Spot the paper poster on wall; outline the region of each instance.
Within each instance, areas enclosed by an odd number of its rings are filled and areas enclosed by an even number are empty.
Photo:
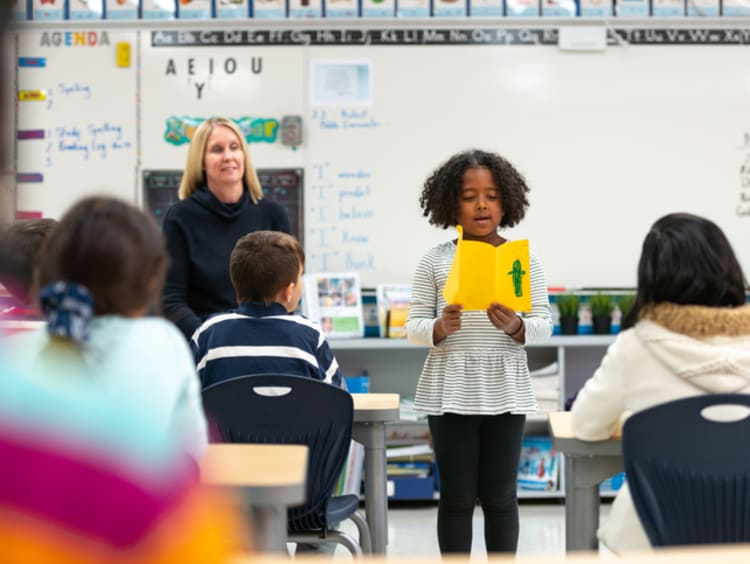
[[[395,0],[362,0],[362,17],[367,18],[371,18],[394,17],[395,13]]]
[[[32,7],[33,20],[50,21],[63,20],[65,8],[65,0],[33,0]]]
[[[503,0],[470,0],[469,13],[471,17],[498,17],[503,15]]]
[[[69,3],[69,11],[68,18],[71,20],[81,20],[102,19],[104,6],[103,5],[103,0],[76,0]]]
[[[139,0],[106,0],[106,7],[105,18],[109,20],[114,20],[137,19],[138,17]]]
[[[176,12],[176,0],[142,0],[142,19],[174,19]]]
[[[357,0],[324,0],[324,9],[326,18],[355,18],[359,16],[359,4]]]
[[[178,18],[183,19],[210,19],[212,16],[212,0],[179,0],[178,4]]]
[[[433,0],[433,17],[466,17],[466,0]]]
[[[370,60],[353,60],[313,59],[311,63],[310,101],[312,106],[347,105],[372,105],[372,65]]]
[[[253,12],[252,17],[259,19],[282,19],[286,17],[286,5],[285,0],[253,0]]]
[[[430,5],[429,0],[398,0],[397,13],[398,17],[429,17]]]
[[[236,19],[249,17],[249,0],[216,0],[215,8],[216,10],[216,18],[223,19]]]
[[[12,16],[15,21],[24,21],[30,19],[29,15],[29,3],[25,0],[14,0],[12,10]]]
[[[289,0],[289,18],[322,18],[322,0]]]

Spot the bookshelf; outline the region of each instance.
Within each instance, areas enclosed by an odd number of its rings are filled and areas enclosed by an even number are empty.
[[[408,398],[413,397],[416,386],[428,348],[411,344],[405,339],[361,338],[357,339],[331,339],[330,342],[342,370],[346,376],[368,373],[370,392],[394,392]],[[545,342],[526,346],[529,365],[534,379],[534,372],[556,363],[560,389],[556,408],[561,409],[567,397],[576,392],[593,373],[600,363],[608,346],[615,340],[615,335],[585,335],[563,336],[555,335]],[[388,435],[395,438],[389,442],[389,446],[413,444],[426,439],[426,422],[403,420],[389,427]],[[519,498],[526,499],[552,498],[557,499],[564,497],[563,478],[564,464],[561,464],[557,491],[541,491],[519,490]],[[548,435],[546,416],[542,414],[527,417],[526,435]],[[606,497],[613,495],[605,492],[601,496]]]

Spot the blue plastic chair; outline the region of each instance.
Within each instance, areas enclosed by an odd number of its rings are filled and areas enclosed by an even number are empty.
[[[661,404],[634,414],[625,423],[623,430],[623,455],[627,481],[637,514],[653,546],[750,542],[750,421],[750,395],[732,394],[717,394],[692,397]],[[730,409],[736,414],[733,421],[713,420],[721,409]]]
[[[355,495],[332,496],[333,490],[348,456],[353,430],[353,402],[350,394],[342,389],[314,379],[299,376],[270,374],[238,377],[217,383],[204,389],[202,395],[204,409],[214,431],[219,433],[220,442],[251,443],[302,444],[309,446],[306,482],[306,504],[288,509],[288,541],[309,544],[337,543],[346,546],[355,557],[372,552],[369,529],[365,520],[358,512],[359,498]],[[334,528],[335,524],[350,518],[358,528],[360,544],[349,535]]]

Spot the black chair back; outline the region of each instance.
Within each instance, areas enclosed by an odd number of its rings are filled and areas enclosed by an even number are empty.
[[[202,393],[204,409],[211,425],[219,434],[222,442],[252,443],[303,444],[309,447],[305,504],[289,509],[289,532],[327,529],[326,508],[349,451],[353,425],[353,402],[349,393],[344,390],[314,379],[298,376],[269,374],[239,377],[208,386]]]
[[[661,404],[634,414],[625,423],[623,430],[623,456],[628,485],[638,516],[653,546],[750,542],[750,427],[750,395],[731,394],[697,396]],[[715,420],[722,410],[734,413],[733,420]]]

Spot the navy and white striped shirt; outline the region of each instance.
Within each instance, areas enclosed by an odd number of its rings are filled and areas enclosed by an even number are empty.
[[[246,302],[231,312],[215,315],[207,319],[192,336],[191,345],[198,372],[203,388],[221,381],[245,375],[264,374],[282,374],[302,376],[318,379],[341,387],[341,373],[331,348],[317,324],[299,315],[289,314],[281,304],[275,303],[267,306],[262,303]]]
[[[490,323],[485,311],[463,311],[461,317],[461,329],[436,345],[433,341],[434,325],[447,304],[442,293],[455,255],[456,245],[453,240],[439,245],[427,252],[418,265],[413,278],[406,330],[409,340],[414,343],[431,347],[418,382],[415,397],[415,407],[417,411],[430,415],[453,413],[465,415],[527,414],[536,413],[537,407],[531,383],[525,347]],[[523,316],[525,327],[525,344],[533,344],[548,339],[552,332],[552,320],[544,271],[536,254],[530,249],[531,311]]]

